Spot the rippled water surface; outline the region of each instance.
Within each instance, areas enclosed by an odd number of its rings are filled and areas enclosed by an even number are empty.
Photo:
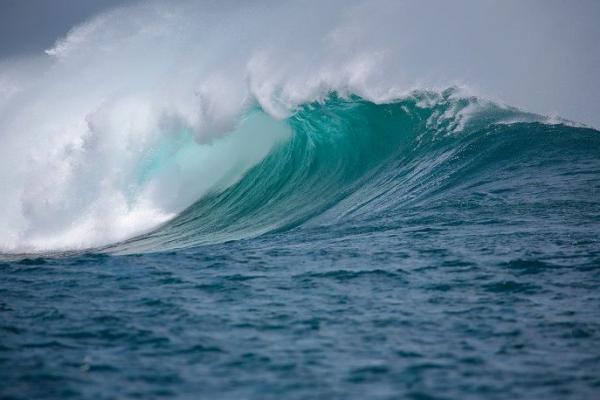
[[[595,247],[593,258],[559,253],[561,238],[551,238],[537,250],[522,249],[522,242],[542,242],[538,232],[506,237],[502,232],[484,238],[473,234],[460,235],[468,242],[462,245],[447,239],[455,228],[434,223],[376,234],[350,228],[347,236],[331,235],[326,231],[297,232],[183,252],[137,256],[86,256],[57,260],[29,260],[2,265],[0,370],[3,398],[153,398],[174,396],[184,398],[393,398],[401,395],[410,398],[594,398],[600,389],[600,298],[597,242],[573,237],[579,253]],[[483,253],[492,253],[495,247],[521,246],[516,255],[480,258]],[[540,256],[549,246],[554,252]]]

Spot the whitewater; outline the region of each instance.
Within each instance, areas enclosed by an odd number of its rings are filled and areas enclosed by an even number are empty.
[[[583,1],[568,8],[560,2],[418,2],[414,1],[202,2],[131,1],[102,12],[77,25],[42,52],[0,59],[0,382],[0,398],[209,398],[213,399],[324,398],[502,399],[507,398],[597,398],[600,386],[600,146],[597,4]]]

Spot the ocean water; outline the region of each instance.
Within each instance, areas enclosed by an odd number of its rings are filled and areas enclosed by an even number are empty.
[[[319,101],[304,103],[285,119],[274,119],[259,106],[249,109],[237,127],[257,141],[278,138],[249,168],[229,169],[208,192],[161,225],[129,238],[81,250],[5,251],[0,262],[0,398],[5,399],[57,399],[168,398],[195,399],[595,399],[600,392],[600,132],[562,120],[554,120],[459,93],[453,88],[440,92],[421,91],[379,104],[354,95],[331,94]],[[183,170],[207,148],[219,151],[222,138],[200,147],[184,128],[147,151],[132,170],[131,196],[175,163]]]

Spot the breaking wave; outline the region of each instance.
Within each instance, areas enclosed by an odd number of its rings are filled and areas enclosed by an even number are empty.
[[[398,25],[412,32],[410,37],[419,41],[412,19],[423,12],[413,3],[401,7],[389,2],[375,8],[363,2],[293,3],[217,4],[182,1],[172,3],[150,2],[108,11],[77,27],[43,54],[0,61],[0,252],[13,254],[93,249],[120,252],[156,251],[241,239],[315,223],[327,224],[425,202],[486,172],[497,157],[515,158],[526,152],[543,158],[549,137],[571,137],[573,143],[560,143],[560,147],[579,146],[582,141],[597,149],[597,132],[557,118],[532,114],[477,95],[465,85],[459,47],[451,55],[442,52],[453,44],[439,42],[435,47],[416,46],[445,59],[441,71],[428,59],[416,64],[415,43],[407,43],[395,30]],[[488,93],[508,83],[499,78],[496,86],[485,87],[486,74],[471,74],[475,86]],[[516,143],[527,136],[530,149],[517,148]],[[484,6],[473,6],[474,12],[486,15]],[[483,25],[471,27],[488,37]],[[443,27],[452,17],[435,22]],[[474,45],[469,35],[461,43]]]

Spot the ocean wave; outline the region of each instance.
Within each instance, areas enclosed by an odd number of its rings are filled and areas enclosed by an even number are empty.
[[[420,154],[420,147],[457,134],[456,150],[472,132],[486,132],[487,127],[525,122],[565,125],[565,119],[523,112],[476,93],[500,95],[507,85],[515,88],[517,80],[488,75],[501,64],[484,64],[474,73],[461,56],[462,47],[478,47],[479,36],[500,42],[513,40],[485,29],[486,5],[470,5],[475,25],[458,29],[462,44],[428,40],[428,29],[435,26],[445,32],[455,32],[451,16],[458,12],[451,6],[428,24],[415,24],[426,10],[414,4],[373,7],[362,1],[296,4],[260,2],[249,5],[180,1],[169,3],[151,1],[107,11],[76,27],[43,53],[0,61],[0,251],[6,253],[40,252],[100,248],[145,234],[144,244],[159,236],[179,238],[171,244],[143,245],[137,238],[132,243],[149,250],[248,237],[301,224],[337,207],[344,196],[369,197],[367,189],[357,190],[373,172],[409,153]],[[542,109],[524,98],[507,96],[510,103]],[[506,59],[509,63],[524,62],[535,73],[539,60]],[[430,169],[444,162],[442,158],[415,167]],[[481,59],[505,60],[493,53]],[[205,222],[189,225],[187,219]],[[238,197],[235,203],[223,196]],[[259,204],[269,204],[268,213]]]
[[[322,101],[303,105],[285,121],[292,133],[239,180],[223,189],[212,191],[170,221],[151,232],[103,249],[112,252],[126,253],[176,249],[231,241],[313,225],[328,225],[379,218],[419,204],[433,203],[450,192],[476,185],[490,176],[490,171],[512,162],[515,178],[525,166],[520,165],[526,160],[530,163],[543,163],[558,152],[564,152],[563,161],[569,163],[569,148],[579,149],[583,140],[596,149],[600,149],[600,136],[593,130],[561,124],[546,124],[545,118],[474,98],[459,97],[455,88],[440,93],[417,92],[401,100],[383,104],[376,104],[356,96],[344,98],[333,94]]]

